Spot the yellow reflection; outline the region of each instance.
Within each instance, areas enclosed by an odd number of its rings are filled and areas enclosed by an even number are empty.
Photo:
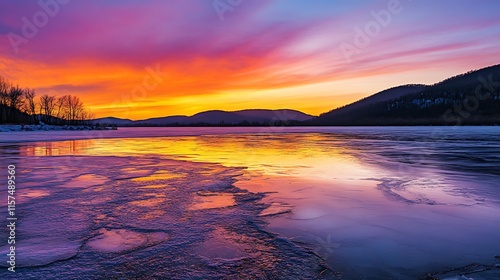
[[[147,138],[104,139],[66,141],[49,143],[36,143],[34,147],[22,147],[24,154],[44,156],[56,154],[61,155],[71,155],[75,154],[97,156],[120,156],[143,155],[165,156],[169,158],[209,163],[218,163],[228,167],[245,167],[248,171],[277,176],[291,176],[320,178],[329,180],[338,179],[368,178],[374,175],[374,170],[356,158],[352,147],[344,140],[328,134],[291,134],[268,134],[176,137]],[[148,181],[183,177],[177,173],[162,171],[149,175],[145,174],[133,181]]]
[[[166,184],[154,184],[152,185],[142,186],[139,188],[146,189],[158,189],[171,190],[175,190],[175,188],[167,186]]]
[[[184,177],[184,176],[166,171],[160,171],[162,172],[157,172],[151,175],[136,178],[132,179],[132,181],[137,182],[149,181],[160,180],[171,179],[176,178],[180,178]]]
[[[97,191],[102,190],[102,186],[107,182],[108,178],[103,176],[92,174],[84,174],[72,179],[65,184],[65,186],[69,187],[84,188],[92,187],[96,187],[95,190]]]
[[[67,141],[47,142],[38,142],[33,145],[24,146],[21,150],[21,156],[53,156],[74,155],[78,155],[88,147],[92,146],[91,140],[71,140]]]

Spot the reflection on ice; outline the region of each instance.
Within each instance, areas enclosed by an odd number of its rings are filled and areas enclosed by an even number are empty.
[[[115,230],[111,230],[101,229],[99,231],[99,235],[89,240],[86,244],[92,248],[99,251],[108,253],[113,252],[117,253],[118,252],[128,251],[134,249],[143,245],[147,242],[147,238],[145,235],[135,232],[128,231],[123,229]]]
[[[269,206],[260,213],[259,216],[270,216],[288,213],[292,211],[292,209],[291,205],[285,203],[279,202],[272,202]]]
[[[65,186],[67,187],[86,188],[94,186],[101,186],[106,183],[108,179],[107,177],[93,174],[85,174],[77,177],[66,183]]]
[[[385,192],[381,192],[377,186],[380,182],[365,180],[363,192],[354,191],[360,182],[341,184],[319,180],[288,180],[284,178],[276,178],[271,180],[263,180],[270,185],[286,185],[290,192],[285,191],[270,195],[273,200],[286,196],[293,207],[292,215],[279,216],[271,220],[268,229],[291,239],[315,245],[316,251],[327,260],[332,268],[343,272],[346,279],[361,278],[369,274],[375,279],[415,279],[427,272],[452,267],[459,267],[475,262],[485,262],[498,252],[497,238],[500,210],[496,208],[479,203],[471,197],[471,203],[459,196],[453,199],[458,193],[433,195],[425,192],[426,200],[409,195],[401,188],[398,193],[408,199],[387,199]],[[239,182],[237,186],[255,191],[252,187],[252,181]],[[411,190],[420,180],[413,181],[404,181]],[[296,190],[300,190],[301,197],[295,197]],[[434,203],[426,203],[431,197]],[[303,188],[312,184],[314,188]],[[400,187],[393,182],[393,188]]]
[[[33,198],[38,198],[50,195],[50,192],[47,190],[37,190],[25,189],[21,189],[18,193],[22,198],[20,198],[20,200],[24,200],[23,198],[30,199]]]
[[[223,208],[233,206],[237,203],[236,202],[233,194],[225,193],[203,192],[198,192],[194,198],[195,202],[188,208],[191,210],[197,210],[208,209]]]
[[[116,253],[134,250],[149,243],[165,242],[168,238],[168,234],[162,232],[150,233],[148,234],[135,232],[123,229],[110,230],[104,229],[100,229],[98,232],[99,235],[90,239],[86,244],[88,246],[95,250],[106,253]]]
[[[163,197],[153,197],[155,198],[141,199],[130,202],[129,203],[129,204],[137,206],[150,207],[154,207],[159,206],[168,202],[168,199]]]
[[[414,279],[434,270],[437,278],[454,278],[452,269],[466,267],[473,262],[489,264],[493,255],[499,255],[500,193],[498,189],[500,158],[500,130],[495,128],[304,128],[292,128],[316,131],[311,133],[258,133],[217,135],[212,132],[193,137],[130,138],[117,140],[103,139],[30,144],[8,148],[9,159],[31,172],[21,174],[19,183],[26,188],[19,198],[23,211],[23,234],[26,241],[57,236],[72,249],[72,240],[90,240],[69,260],[40,269],[26,270],[35,279],[51,276],[67,265],[78,269],[62,278],[74,278],[94,267],[108,278],[123,278],[123,271],[152,278],[237,278],[244,274],[247,278],[315,279],[320,274],[325,277],[344,279]],[[120,254],[120,258],[95,260],[107,250]],[[323,257],[333,270],[322,273],[325,267],[307,247]],[[149,243],[158,232],[168,234],[168,241]],[[97,236],[96,229],[108,229]],[[0,195],[0,206],[7,201]],[[471,278],[481,279],[476,272]],[[433,132],[441,129],[442,136]]]
[[[134,178],[131,180],[137,182],[150,181],[161,180],[178,178],[182,178],[183,176],[179,174],[174,173],[167,171],[158,171],[158,172],[148,175],[135,178]]]
[[[56,277],[60,279],[98,278],[113,279],[127,277],[167,279],[191,278],[198,279],[207,278],[216,279],[246,275],[255,278],[265,278],[267,274],[281,278],[316,277],[322,260],[303,248],[264,231],[265,222],[258,214],[268,206],[260,202],[264,195],[250,192],[236,188],[233,184],[241,173],[240,168],[227,168],[220,165],[173,160],[142,156],[137,157],[81,156],[44,157],[21,158],[16,166],[32,166],[30,176],[19,176],[19,186],[28,185],[26,189],[19,188],[19,193],[31,194],[31,198],[25,195],[18,196],[25,201],[20,208],[22,215],[19,228],[19,268],[18,273],[28,279],[48,279]],[[137,176],[128,173],[131,164],[135,167],[133,172],[141,177],[157,174],[154,180],[133,180]],[[37,184],[32,178],[52,178]],[[6,270],[0,270],[0,279],[6,278]],[[168,174],[190,174],[190,176],[168,176]],[[8,249],[5,245],[0,252],[5,255]]]
[[[482,203],[484,199],[465,192],[461,189],[448,183],[446,183],[441,180],[434,180],[431,178],[422,178],[401,180],[397,178],[380,178],[382,179],[373,179],[382,181],[377,187],[386,194],[389,198],[403,201],[409,203],[436,205],[458,205],[469,206]]]
[[[195,252],[200,255],[209,259],[213,259],[232,260],[240,259],[251,256],[246,252],[251,248],[250,244],[243,243],[239,243],[238,240],[243,240],[246,238],[243,236],[239,236],[233,233],[229,233],[228,231],[221,228],[217,228],[212,232],[204,242],[195,248]]]
[[[148,189],[157,189],[170,190],[174,190],[176,189],[167,185],[169,184],[152,184],[148,185],[142,186],[139,188]]]

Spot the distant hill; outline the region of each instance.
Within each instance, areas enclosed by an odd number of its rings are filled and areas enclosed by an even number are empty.
[[[345,106],[320,115],[320,116],[308,123],[312,125],[437,125],[485,125],[500,124],[500,64],[490,67],[468,72],[445,80],[433,85],[406,85],[392,88],[375,94],[366,98]]]
[[[303,113],[299,111],[286,109],[276,110],[255,109],[245,110],[229,112],[227,111],[215,110],[198,113],[192,116],[170,116],[134,121],[126,119],[120,119],[111,117],[92,120],[96,123],[106,125],[129,126],[175,126],[198,125],[206,125],[210,126],[219,125],[266,125],[279,123],[282,124],[298,123],[303,121],[312,120],[314,116]]]
[[[99,118],[91,121],[95,124],[106,125],[116,125],[118,126],[129,125],[133,123],[133,121],[129,119],[122,119],[114,117],[107,117],[103,118]]]
[[[292,121],[305,121],[314,118],[314,116],[306,114],[296,110],[283,109],[279,110],[271,110],[255,109],[250,110],[244,110],[233,112],[246,118],[250,118],[256,121],[262,120],[265,121],[281,120]]]
[[[215,110],[202,112],[191,116],[182,115],[161,117],[135,121],[111,117],[102,118],[91,120],[93,124],[124,126],[260,126],[264,125],[319,126],[357,126],[416,125],[500,125],[500,65],[495,65],[452,77],[432,85],[412,84],[393,87],[347,105],[322,114],[318,118],[298,111],[286,109],[276,110],[253,109],[236,111],[227,111]],[[33,117],[16,110],[11,115],[19,123],[30,122]],[[0,106],[1,116],[6,119],[9,108]],[[43,119],[43,115],[37,117]],[[59,121],[53,120],[54,124]]]
[[[429,86],[423,85],[404,85],[402,86],[394,87],[380,92],[355,102],[336,109],[321,115],[315,122],[325,122],[334,121],[336,124],[345,123],[357,122],[359,118],[363,117],[370,112],[372,106],[378,103],[397,99],[407,95],[422,92]],[[354,115],[357,119],[352,119]]]
[[[146,119],[144,120],[134,121],[130,124],[137,126],[144,125],[150,125],[159,126],[168,124],[172,124],[179,123],[177,124],[185,123],[185,121],[190,118],[189,117],[180,115],[178,116],[161,117],[155,118]]]

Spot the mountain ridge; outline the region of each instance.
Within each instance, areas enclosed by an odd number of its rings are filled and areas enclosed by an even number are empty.
[[[126,126],[181,126],[200,125],[204,126],[267,125],[271,124],[303,126],[307,125],[330,126],[352,126],[375,125],[389,126],[400,125],[496,125],[500,124],[500,64],[498,64],[459,74],[430,85],[418,84],[409,84],[391,87],[346,105],[321,114],[317,117],[291,109],[272,110],[268,109],[250,109],[234,111],[213,110],[200,112],[191,116],[177,115],[139,120],[121,119],[113,117],[99,118],[91,121],[95,124]]]
[[[135,121],[127,119],[121,119],[113,117],[105,117],[92,120],[94,124],[106,125],[129,126],[164,126],[187,125],[192,125],[196,124],[203,125],[260,125],[264,124],[298,122],[310,120],[316,117],[296,110],[290,109],[279,109],[275,110],[267,109],[247,109],[235,111],[212,110],[200,112],[190,116],[181,115],[177,115],[144,119]]]
[[[337,125],[341,126],[384,125],[489,125],[500,124],[500,64],[471,71],[448,78],[440,82],[430,85],[407,85],[390,88],[347,105],[322,114],[310,122],[311,125]],[[371,102],[379,95],[390,92],[408,86],[410,90],[397,94],[393,94],[393,98],[382,99]]]

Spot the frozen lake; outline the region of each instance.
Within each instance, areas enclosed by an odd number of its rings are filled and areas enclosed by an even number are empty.
[[[43,279],[56,276],[62,279],[140,277],[146,278],[163,277],[174,279],[197,278],[232,278],[244,275],[257,278],[306,279],[321,277],[328,279],[415,279],[429,274],[437,278],[446,278],[465,273],[470,264],[479,263],[475,270],[489,269],[489,276],[500,277],[495,256],[500,255],[500,127],[354,127],[294,128],[269,127],[265,128],[122,128],[117,131],[0,132],[2,170],[14,163],[17,171],[18,251],[18,277],[25,279]],[[7,209],[6,193],[1,191],[0,206]],[[0,267],[0,278],[11,277],[5,268]],[[484,274],[471,273],[467,277],[481,280]],[[0,240],[7,240],[8,231],[2,228]],[[1,254],[5,256],[7,248],[2,241]]]

